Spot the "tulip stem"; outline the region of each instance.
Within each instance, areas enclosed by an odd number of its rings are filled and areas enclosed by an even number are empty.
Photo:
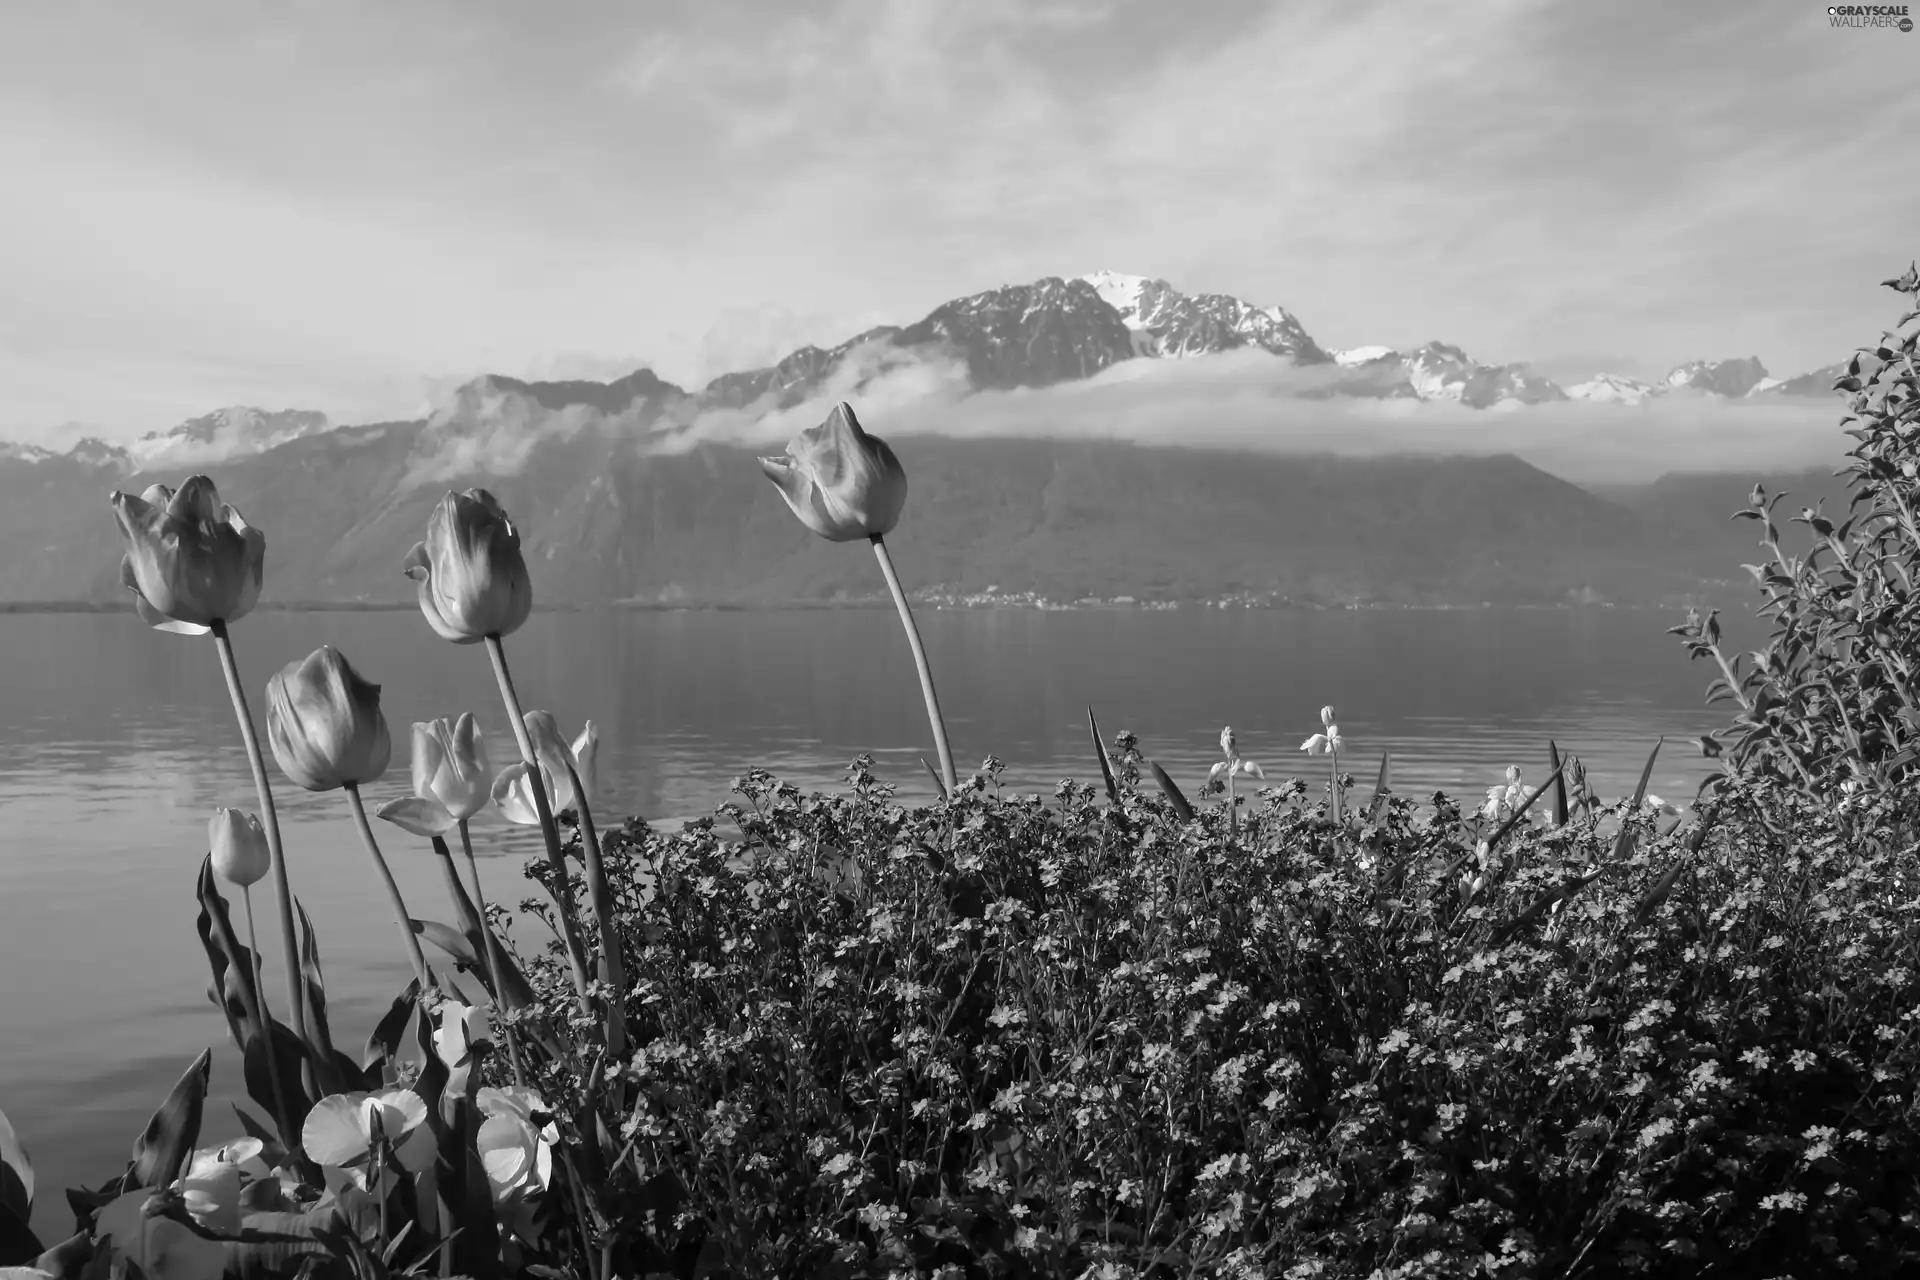
[[[291,891],[279,825],[264,760],[240,678],[226,622],[216,619],[210,625],[249,761],[268,844],[273,885],[279,911],[291,1021],[294,1031],[305,1043],[312,1044],[301,983],[301,967]]]
[[[380,849],[370,825],[357,782],[346,782],[344,786],[362,838],[385,885],[406,948],[420,982],[420,989],[423,995],[434,985],[400,890]]]
[[[274,1033],[275,1027],[264,989],[264,960],[260,953],[251,898],[251,885],[243,885],[242,890],[252,962],[257,1012],[267,1044],[267,1070],[277,1118],[285,1141],[291,1146],[299,1142],[300,1134],[293,1124],[281,1078],[277,1039]]]
[[[502,976],[505,967],[501,964],[501,944],[495,939],[488,916],[488,908],[466,819],[460,819],[458,825],[464,853],[473,879],[475,904],[481,923],[486,962],[496,1005],[502,1014],[501,1034],[506,1043],[516,1085],[525,1087],[524,1069],[512,1030],[505,1022],[504,1015],[508,1012]]]
[[[600,977],[610,988],[606,1021],[607,1047],[611,1054],[622,1054],[625,1047],[624,1001],[625,997],[624,965],[614,918],[614,906],[605,875],[601,848],[582,781],[569,761],[568,772],[579,815],[590,904],[595,916],[601,950]]]
[[[587,994],[589,982],[585,953],[574,911],[569,874],[561,847],[557,825],[545,787],[544,778],[507,665],[500,635],[485,636],[485,642],[507,713],[523,760],[528,765],[528,778],[555,883],[553,891],[576,988],[583,1009],[591,1017],[592,1009]]]
[[[910,611],[908,601],[881,535],[875,533],[870,538],[882,571],[902,620],[916,666],[942,770],[946,791],[950,796],[957,788],[957,778],[947,734],[920,634]]]

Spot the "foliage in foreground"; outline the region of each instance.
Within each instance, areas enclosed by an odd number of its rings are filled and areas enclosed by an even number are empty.
[[[633,822],[604,842],[630,962],[632,1058],[614,1071],[635,1098],[623,1131],[598,1140],[625,1155],[614,1193],[632,1224],[615,1271],[689,1273],[692,1258],[741,1276],[1569,1275],[1721,1269],[1886,1274],[1920,1262],[1915,1081],[1920,1061],[1920,861],[1891,838],[1889,801],[1823,810],[1778,789],[1730,787],[1710,821],[1665,825],[1644,805],[1574,808],[1563,827],[1522,817],[1505,839],[1439,797],[1423,815],[1397,795],[1336,827],[1302,784],[1264,791],[1231,837],[1222,808],[1183,821],[1174,803],[1136,789],[1141,759],[1121,734],[1116,804],[1070,781],[1049,802],[998,795],[993,764],[944,806],[907,810],[857,761],[845,797],[805,796],[759,772],[737,782],[745,802],[669,836]],[[569,998],[558,961],[529,962],[556,1014]],[[563,1095],[578,1083],[549,1077],[539,1087]]]
[[[1856,443],[1843,470],[1851,494],[1847,513],[1802,508],[1791,522],[1806,526],[1806,554],[1795,556],[1783,549],[1774,510],[1788,494],[1769,495],[1759,484],[1734,518],[1754,521],[1761,529],[1761,562],[1745,566],[1764,597],[1758,611],[1773,627],[1765,647],[1743,655],[1725,653],[1716,615],[1694,615],[1676,629],[1694,658],[1711,658],[1719,671],[1709,700],[1733,702],[1738,710],[1728,731],[1702,742],[1709,755],[1725,754],[1731,776],[1767,777],[1817,794],[1911,786],[1920,754],[1920,528],[1920,323],[1920,271],[1911,268],[1883,284],[1909,297],[1912,306],[1878,342],[1855,353],[1834,389],[1848,393],[1850,407],[1841,424]]]

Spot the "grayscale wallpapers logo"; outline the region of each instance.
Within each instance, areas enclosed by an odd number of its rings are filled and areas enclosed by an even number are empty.
[[[1834,27],[1877,28],[1897,29],[1902,32],[1911,32],[1914,26],[1909,5],[1862,5],[1845,4],[1828,6],[1829,24]]]

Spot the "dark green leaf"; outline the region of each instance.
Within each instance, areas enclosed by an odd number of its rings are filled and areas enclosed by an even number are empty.
[[[1149,768],[1175,812],[1184,821],[1192,821],[1194,814],[1191,806],[1173,780],[1157,762],[1147,760]]]
[[[1555,742],[1550,738],[1549,745],[1549,759],[1554,797],[1552,812],[1552,819],[1556,828],[1565,827],[1569,820],[1569,806],[1562,761]]]
[[[197,1058],[150,1120],[145,1131],[134,1145],[132,1166],[126,1178],[125,1189],[164,1188],[175,1180],[199,1136],[206,1093],[210,1082],[211,1052],[208,1048]]]
[[[369,1036],[362,1061],[363,1067],[371,1071],[380,1063],[397,1058],[401,1039],[406,1033],[410,1017],[420,995],[420,985],[417,977],[410,980],[407,986],[395,1000]]]
[[[473,940],[452,927],[440,922],[414,919],[409,922],[415,932],[454,958],[459,966],[476,973],[483,972],[483,964]]]
[[[1112,803],[1119,804],[1120,800],[1116,779],[1099,731],[1092,707],[1088,705],[1088,723],[1093,746],[1107,792]]]
[[[31,1161],[4,1111],[0,1111],[0,1208],[11,1208],[23,1221],[30,1218],[35,1192],[35,1177]]]

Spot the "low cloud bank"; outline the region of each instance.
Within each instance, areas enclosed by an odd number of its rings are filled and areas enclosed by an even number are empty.
[[[1353,456],[1512,454],[1574,483],[1633,483],[1671,472],[1784,471],[1838,463],[1851,442],[1839,429],[1843,397],[1731,400],[1684,391],[1631,406],[1574,401],[1475,409],[1455,403],[1321,394],[1348,374],[1327,366],[1297,368],[1260,351],[1243,350],[1190,359],[1128,360],[1087,379],[1038,389],[973,391],[964,361],[945,351],[903,350],[878,342],[856,349],[805,401],[782,409],[773,395],[738,410],[656,412],[642,408],[613,415],[582,407],[547,412],[516,396],[478,396],[470,389],[435,416],[458,429],[432,433],[432,454],[415,469],[423,483],[481,471],[507,475],[520,469],[542,440],[594,429],[629,438],[645,454],[682,453],[702,443],[727,443],[778,451],[795,432],[819,423],[838,400],[851,402],[870,431],[885,437],[1110,439],[1138,444]]]

